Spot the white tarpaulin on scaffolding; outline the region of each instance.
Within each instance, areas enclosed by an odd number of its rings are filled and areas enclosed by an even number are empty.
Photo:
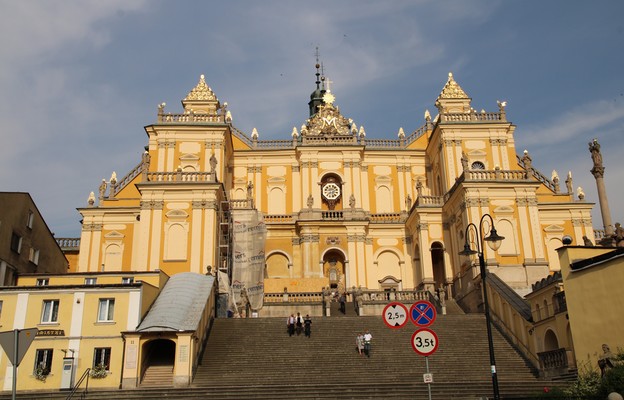
[[[263,283],[264,277],[265,253],[266,227],[261,214],[256,210],[232,210],[233,230],[232,291],[236,304],[243,305],[246,301],[245,292],[252,310],[258,310],[263,307],[264,289]]]

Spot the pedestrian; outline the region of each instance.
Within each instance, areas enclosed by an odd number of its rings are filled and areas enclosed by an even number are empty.
[[[287,331],[288,329],[289,336],[293,336],[293,335],[295,331],[295,319],[294,314],[291,314],[287,319]]]
[[[346,294],[344,293],[343,292],[340,296],[339,300],[340,306],[340,310],[344,315],[346,312]]]
[[[309,314],[306,314],[306,316],[304,320],[304,333],[306,337],[310,338],[311,334],[311,324],[312,322],[310,317]]]
[[[366,330],[366,331],[363,337],[364,341],[364,352],[366,355],[366,356],[370,358],[371,347],[372,335],[369,330]]]
[[[364,334],[360,332],[360,333],[357,334],[356,339],[356,345],[357,350],[360,355],[363,355],[364,345]]]
[[[296,328],[296,332],[298,336],[301,334],[303,327],[303,322],[304,322],[303,318],[298,311],[297,314],[295,321]]]

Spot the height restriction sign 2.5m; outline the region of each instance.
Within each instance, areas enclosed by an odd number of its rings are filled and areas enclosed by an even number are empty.
[[[397,302],[391,302],[384,308],[383,313],[383,319],[385,324],[389,327],[393,329],[397,329],[403,327],[406,323],[408,319],[408,312],[406,306],[401,303]]]
[[[437,313],[435,307],[428,301],[422,300],[418,301],[411,306],[409,314],[411,321],[416,325],[420,327],[426,327],[430,325],[435,321]]]

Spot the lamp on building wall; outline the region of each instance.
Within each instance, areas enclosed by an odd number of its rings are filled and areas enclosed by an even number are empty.
[[[459,253],[460,255],[469,256],[477,254],[479,259],[480,273],[482,282],[484,310],[486,321],[488,341],[494,399],[499,400],[500,398],[496,368],[495,358],[492,335],[491,320],[490,312],[487,294],[486,282],[487,270],[483,251],[484,249],[484,242],[487,242],[489,247],[495,252],[499,249],[504,237],[498,235],[494,225],[493,219],[490,214],[484,214],[481,219],[478,228],[474,223],[470,223],[467,227],[465,233],[465,241],[464,250]],[[483,229],[484,221],[487,217],[490,227],[489,236],[485,237]],[[473,230],[477,251],[472,249],[470,243],[470,230]]]

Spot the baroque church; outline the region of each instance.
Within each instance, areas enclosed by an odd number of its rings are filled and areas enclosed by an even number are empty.
[[[534,167],[528,152],[517,153],[514,138],[515,126],[507,119],[505,102],[498,102],[496,111],[474,110],[470,98],[451,73],[434,103],[437,115],[424,110],[424,120],[405,131],[399,127],[397,139],[368,138],[363,126],[367,121],[354,121],[344,114],[316,64],[316,84],[308,103],[310,117],[281,140],[262,140],[255,128],[250,134],[237,129],[226,103],[220,102],[203,77],[182,101],[182,110],[169,113],[161,103],[154,123],[145,127],[148,139],[141,161],[121,179],[102,180],[98,195],[91,193],[86,207],[78,209],[83,217],[79,256],[74,272],[129,271],[163,271],[169,275],[185,272],[213,274],[218,270],[232,276],[237,251],[233,245],[233,216],[237,210],[258,210],[266,228],[261,283],[265,294],[321,292],[325,287],[334,290],[407,291],[421,289],[440,290],[454,298],[465,297],[474,287],[471,282],[478,276],[478,260],[460,254],[466,244],[478,240],[468,228],[470,224],[483,228],[482,237],[492,230],[492,222],[503,241],[498,251],[482,248],[489,270],[522,295],[530,291],[531,284],[560,269],[557,250],[566,234],[576,243],[583,243],[583,236],[594,237],[590,212],[593,204],[574,197],[570,173],[561,189],[558,176],[548,178]],[[486,213],[493,217],[479,224]]]

